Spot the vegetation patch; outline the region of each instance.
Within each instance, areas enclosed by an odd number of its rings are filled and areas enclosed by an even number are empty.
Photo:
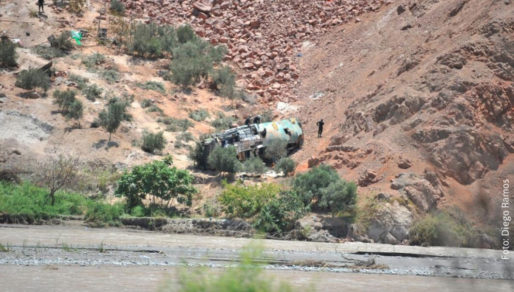
[[[47,73],[46,73],[41,70],[32,68],[27,70],[23,70],[18,74],[17,79],[15,83],[15,86],[25,89],[30,90],[40,87],[42,89],[46,92],[50,86],[50,79]]]
[[[166,145],[166,141],[164,137],[162,132],[155,133],[145,132],[143,135],[141,149],[146,152],[153,153],[157,151],[162,151]]]
[[[296,162],[292,159],[288,157],[284,157],[279,160],[278,161],[275,166],[275,171],[279,172],[283,172],[286,176],[293,172],[295,172],[294,171],[296,167]]]
[[[103,91],[103,89],[94,84],[86,86],[82,91],[82,94],[89,100],[94,102],[97,98],[100,98]]]
[[[208,111],[204,109],[197,109],[199,110],[195,110],[189,113],[189,117],[195,121],[199,122],[203,121],[209,117],[210,117],[210,115]]]
[[[178,119],[170,117],[165,117],[167,118],[159,118],[157,121],[162,123],[166,125],[166,131],[174,132],[185,131],[194,125],[193,124],[189,119]]]
[[[223,184],[224,190],[218,198],[219,201],[223,207],[223,210],[227,215],[242,218],[250,218],[258,214],[265,205],[277,196],[280,191],[280,185],[264,183],[259,185],[245,186],[238,183],[234,184],[229,184],[225,182]]]
[[[2,68],[6,68],[15,67],[17,66],[16,57],[17,59],[16,50],[16,45],[7,38],[0,40],[0,67]]]
[[[218,131],[224,130],[230,128],[230,127],[235,121],[234,117],[226,116],[221,112],[218,112],[217,117],[216,119],[211,122],[211,126],[215,128]]]
[[[207,160],[209,167],[221,173],[228,173],[232,174],[236,172],[241,168],[241,164],[237,158],[237,154],[236,150],[234,146],[224,147],[216,146],[209,155]]]
[[[146,90],[151,90],[159,92],[164,95],[166,92],[164,85],[161,82],[149,81],[145,83],[136,83],[136,86]]]

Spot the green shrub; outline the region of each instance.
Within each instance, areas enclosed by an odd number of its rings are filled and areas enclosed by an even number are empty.
[[[153,153],[157,150],[161,151],[165,148],[166,141],[163,135],[163,132],[159,132],[157,133],[145,133],[143,134],[142,143],[141,149],[146,152]]]
[[[280,193],[280,196],[268,202],[261,210],[254,223],[255,228],[273,234],[279,234],[286,231],[293,230],[296,220],[304,216],[308,209],[299,198],[297,195],[289,191]]]
[[[205,203],[204,204],[202,208],[205,217],[219,217],[221,214],[221,208],[216,200],[210,200]]]
[[[42,88],[46,92],[50,86],[50,79],[48,75],[44,72],[38,69],[34,69],[30,68],[31,69],[21,71],[18,75],[15,84],[15,86],[19,87],[24,89],[31,90],[37,87]]]
[[[122,16],[123,15],[125,14],[125,7],[123,3],[121,1],[117,0],[111,0],[110,5],[110,10],[113,14]]]
[[[251,173],[258,173],[260,174],[265,172],[266,170],[266,166],[264,162],[258,157],[252,157],[243,162],[243,163],[242,167],[243,171]]]
[[[178,119],[170,117],[166,117],[166,118],[159,119],[156,121],[161,122],[167,126],[165,130],[172,132],[185,131],[194,125],[193,124],[189,119]]]
[[[233,98],[235,94],[234,88],[235,84],[235,75],[230,67],[224,66],[219,69],[214,70],[211,77],[212,81],[212,88],[215,90],[216,94],[230,98]]]
[[[231,146],[225,147],[216,146],[208,156],[208,164],[211,168],[216,170],[220,172],[235,173],[241,167],[238,158],[237,160],[237,155],[235,147]]]
[[[153,104],[149,106],[146,110],[148,112],[156,112],[162,115],[164,113],[162,109],[158,106],[155,104]]]
[[[260,212],[263,207],[276,197],[280,191],[280,187],[276,184],[269,184],[265,183],[258,185],[244,186],[238,183],[234,184],[229,184],[225,182],[223,184],[224,189],[218,199],[222,206],[225,213],[231,216],[242,218],[251,218]]]
[[[278,161],[275,166],[275,171],[278,172],[283,172],[286,176],[294,171],[296,167],[296,162],[292,159],[288,157],[284,157],[279,160]]]
[[[210,44],[203,40],[197,39],[197,40],[186,43],[174,49],[173,50],[173,58],[170,66],[171,74],[171,81],[185,88],[186,88],[199,82],[202,78],[206,78],[212,69],[213,63],[206,51]]]
[[[209,112],[207,110],[203,109],[197,109],[199,110],[195,110],[189,113],[189,117],[195,121],[199,122],[203,121],[210,116]]]
[[[189,158],[195,162],[195,166],[198,168],[202,169],[206,169],[208,166],[208,152],[204,151],[204,147],[203,147],[201,142],[196,142],[194,147],[190,149],[189,156]]]
[[[153,81],[149,81],[145,83],[136,83],[136,86],[146,90],[152,90],[160,92],[161,94],[165,94],[166,92],[164,85],[162,83]]]
[[[177,46],[177,36],[174,28],[170,26],[158,26],[153,23],[148,24],[138,23],[132,33],[130,40],[127,46],[129,53],[143,57],[152,58],[161,57],[165,51],[166,52],[171,53],[173,49]]]
[[[176,31],[177,39],[179,43],[184,44],[188,42],[194,41],[198,38],[190,25],[186,24],[179,27]]]
[[[75,98],[76,92],[72,90],[68,90],[64,91],[56,90],[53,94],[54,100],[55,98],[54,103],[58,105],[59,106],[59,110],[64,114],[64,113],[68,112],[71,105],[75,100]]]
[[[264,154],[264,157],[271,160],[271,161],[276,162],[280,160],[282,158],[287,156],[287,141],[279,139],[272,139],[266,146]]]
[[[88,69],[92,69],[97,66],[102,64],[105,63],[106,59],[105,56],[99,53],[95,53],[88,56],[84,59],[82,60],[82,64],[84,64]]]
[[[62,51],[59,49],[53,47],[43,46],[36,46],[32,49],[34,53],[47,60],[51,60],[55,58],[59,58],[65,56],[66,54]]]
[[[71,119],[78,120],[82,118],[83,114],[83,106],[82,102],[78,100],[74,100],[70,105],[67,112],[64,115],[66,119]],[[80,128],[80,123],[79,126]]]
[[[111,204],[93,201],[89,201],[87,205],[87,211],[84,218],[85,222],[92,224],[96,226],[102,226],[106,225],[113,226],[118,226],[121,224],[119,220],[124,213],[124,207],[122,203]]]
[[[187,143],[194,140],[194,139],[193,135],[189,132],[183,132],[177,136],[175,143],[175,148],[180,148],[184,146],[185,145],[184,142]]]
[[[16,52],[16,45],[9,40],[10,39],[5,38],[0,41],[0,67],[4,68],[15,67],[17,66],[16,57],[17,57]]]
[[[447,210],[438,210],[430,214],[428,214],[414,223],[409,231],[410,243],[414,245],[444,246],[467,247],[472,247],[477,246],[478,234],[475,228],[471,225],[462,212],[457,209],[449,209]]]
[[[95,101],[98,98],[100,98],[103,91],[103,89],[99,87],[95,84],[91,84],[93,85],[86,86],[83,90],[82,88],[82,94],[84,94],[87,99],[91,101]]]
[[[355,203],[356,193],[357,188],[355,184],[346,182],[340,178],[336,171],[332,167],[325,165],[321,165],[314,168],[305,173],[297,175],[293,181],[293,189],[306,206],[313,204],[313,208],[317,208],[321,210],[330,211],[334,214],[348,208],[352,208]]]
[[[149,99],[144,99],[144,100],[140,102],[140,104],[142,108],[147,108],[154,104],[153,100]]]
[[[72,50],[73,49],[73,45],[71,41],[71,37],[69,32],[68,31],[64,31],[57,37],[52,36],[49,38],[50,46],[59,50],[63,52],[68,52]]]
[[[78,89],[80,90],[84,90],[89,82],[89,79],[79,76],[80,75],[71,74],[68,78],[69,81],[75,83]]]
[[[175,167],[170,167],[170,161],[154,161],[153,162],[134,167],[130,172],[125,172],[120,179],[118,183],[118,187],[114,193],[118,196],[124,196],[127,200],[127,208],[130,210],[137,206],[144,206],[143,202],[148,196],[151,201],[151,208],[159,204],[164,204],[168,207],[172,201],[176,199],[179,203],[191,206],[192,202],[192,195],[196,193],[196,189],[192,185],[193,181],[193,177],[187,170],[180,170]]]
[[[114,69],[108,69],[101,72],[101,77],[109,83],[111,84],[119,81],[120,77],[120,75],[118,71]]]
[[[219,131],[227,129],[231,127],[231,126],[235,121],[234,117],[226,116],[221,112],[219,112],[216,119],[211,122],[211,126],[212,126],[217,130]]]

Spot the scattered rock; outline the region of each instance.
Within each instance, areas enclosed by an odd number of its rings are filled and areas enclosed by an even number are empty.
[[[413,202],[417,207],[426,212],[431,210],[436,207],[437,200],[443,196],[443,193],[439,185],[435,185],[424,177],[421,177],[413,173],[401,173],[392,181],[391,188],[399,191]]]
[[[411,167],[412,165],[411,161],[408,159],[401,157],[400,158],[398,162],[398,167],[402,169],[407,169]]]
[[[367,169],[360,175],[358,182],[359,186],[364,187],[377,182],[381,180],[384,177],[378,177],[375,171]]]

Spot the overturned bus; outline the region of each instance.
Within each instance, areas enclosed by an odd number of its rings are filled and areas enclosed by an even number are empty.
[[[203,154],[207,157],[212,150],[218,145],[222,147],[234,146],[239,160],[243,161],[253,156],[258,156],[264,159],[267,159],[265,152],[266,147],[275,141],[282,141],[288,151],[293,151],[299,148],[303,143],[303,132],[300,122],[293,118],[270,122],[260,123],[260,117],[252,119],[247,119],[245,125],[232,128],[219,133],[212,134],[210,137],[202,141]]]

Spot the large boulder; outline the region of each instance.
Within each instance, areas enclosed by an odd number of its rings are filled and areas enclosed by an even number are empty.
[[[400,204],[398,200],[378,200],[380,207],[376,209],[378,213],[373,215],[374,219],[370,223],[367,229],[366,236],[376,242],[395,244],[405,243],[409,236],[409,230],[413,220],[413,216],[411,212],[407,207]]]
[[[391,188],[399,191],[408,198],[420,209],[426,212],[431,210],[436,207],[437,200],[444,196],[437,177],[431,172],[427,172],[424,177],[413,173],[401,173],[392,181]]]

